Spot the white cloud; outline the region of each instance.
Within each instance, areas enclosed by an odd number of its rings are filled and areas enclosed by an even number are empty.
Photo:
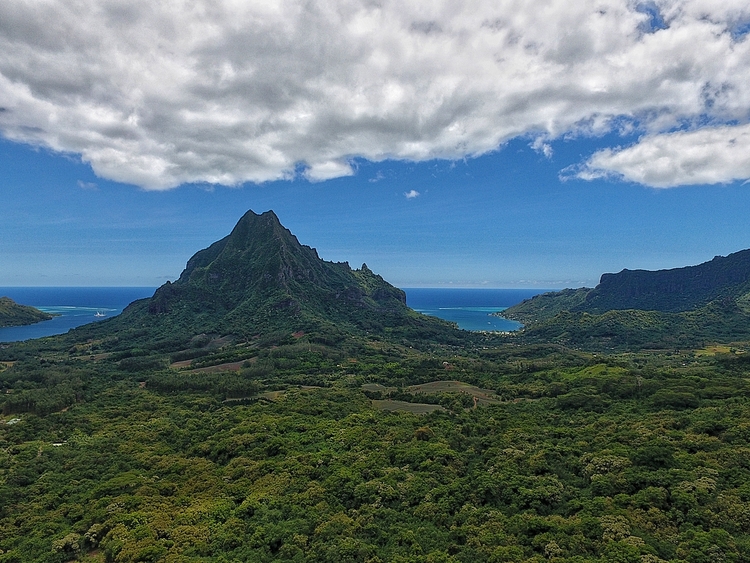
[[[662,16],[658,21],[634,0],[527,1],[519,0],[477,0],[458,3],[452,0],[349,0],[236,2],[231,0],[88,0],[7,1],[0,3],[0,132],[9,139],[81,155],[100,176],[153,189],[167,189],[190,181],[231,185],[292,177],[298,172],[315,181],[352,174],[352,159],[459,159],[488,152],[519,135],[537,139],[544,154],[550,141],[569,134],[586,135],[637,126],[651,140],[672,129],[708,122],[718,129],[732,123],[746,124],[750,115],[750,40],[738,34],[750,20],[747,0],[659,0],[647,3]],[[746,177],[742,167],[733,161],[729,177]]]
[[[417,191],[413,189],[407,192],[404,192],[404,196],[408,199],[414,199],[420,196],[420,192]]]
[[[543,138],[539,137],[534,140],[530,145],[534,150],[543,154],[546,158],[550,159],[554,152],[550,144],[546,142],[544,142]]]
[[[305,177],[312,181],[322,181],[334,178],[353,175],[354,172],[349,162],[331,161],[326,162],[311,164],[304,172]]]
[[[81,180],[78,180],[77,183],[78,187],[84,190],[95,191],[98,189],[98,185],[96,183],[90,182],[85,182]]]
[[[595,153],[576,174],[580,179],[591,179],[615,176],[630,181],[659,188],[666,188],[687,185],[727,183],[750,178],[750,125],[710,127],[702,129],[646,136],[634,145],[626,148],[606,149]]]

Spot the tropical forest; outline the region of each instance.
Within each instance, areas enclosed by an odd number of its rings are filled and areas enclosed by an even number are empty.
[[[280,224],[275,214],[249,211],[228,236],[193,255],[179,278],[160,287],[151,298],[135,301],[118,316],[59,335],[0,346],[0,563],[269,562],[375,562],[750,563],[750,251],[741,251],[694,267],[604,274],[599,285],[540,295],[500,313],[525,325],[516,333],[470,332],[407,308],[403,292],[366,267],[325,261]],[[14,318],[34,312],[0,300]]]

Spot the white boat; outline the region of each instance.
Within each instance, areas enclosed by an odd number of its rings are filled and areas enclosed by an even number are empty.
[[[100,311],[97,311],[94,316],[97,317],[105,317],[106,315],[107,314]]]

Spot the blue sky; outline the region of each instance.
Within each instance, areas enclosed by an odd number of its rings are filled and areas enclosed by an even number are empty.
[[[0,285],[155,285],[177,278],[191,254],[226,235],[245,210],[273,210],[302,243],[316,247],[324,260],[347,261],[356,268],[363,262],[400,287],[565,287],[595,284],[601,272],[632,268],[675,267],[699,262],[750,246],[750,190],[744,185],[698,186],[661,190],[618,181],[559,180],[558,171],[604,143],[606,139],[554,143],[555,155],[549,160],[529,147],[528,141],[514,141],[500,151],[465,161],[357,163],[356,175],[313,183],[303,178],[228,188],[190,185],[167,191],[148,191],[98,178],[80,160],[6,141],[0,143],[4,218],[0,226]],[[405,197],[413,189],[419,196]]]
[[[367,265],[400,287],[575,287],[595,284],[601,273],[626,268],[656,269],[694,264],[750,246],[750,157],[750,100],[745,94],[750,79],[749,8],[742,2],[707,3],[701,0],[636,3],[623,0],[582,1],[574,5],[552,0],[541,9],[512,2],[365,2],[342,0],[313,4],[292,0],[240,6],[227,2],[171,3],[50,0],[44,8],[13,0],[0,6],[0,286],[57,285],[159,285],[178,276],[189,256],[227,234],[244,211],[274,209],[284,225],[325,259]]]

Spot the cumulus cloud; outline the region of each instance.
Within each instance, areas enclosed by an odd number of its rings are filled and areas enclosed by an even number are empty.
[[[605,149],[594,154],[576,174],[581,179],[591,179],[614,176],[630,181],[658,188],[667,188],[686,185],[727,183],[750,178],[750,125],[737,126],[710,127],[693,131],[684,131],[643,137],[636,145],[621,149]]]
[[[316,163],[311,165],[305,170],[304,174],[306,178],[312,181],[322,181],[334,178],[353,175],[354,171],[348,162],[326,161],[328,162]]]
[[[536,138],[531,146],[534,150],[542,154],[547,158],[550,159],[554,152],[550,144],[546,142],[541,138]]]
[[[409,191],[404,193],[404,196],[408,199],[413,199],[417,198],[420,194],[421,193],[413,189]]]
[[[350,0],[237,2],[230,0],[93,0],[29,2],[12,0],[0,3],[0,131],[7,138],[82,156],[99,176],[152,189],[168,189],[189,181],[231,185],[303,176],[315,182],[352,174],[355,159],[388,160],[459,159],[492,151],[514,137],[529,137],[547,155],[550,141],[570,135],[594,135],[636,127],[649,138],[679,143],[699,142],[698,137],[662,135],[667,131],[711,125],[717,132],[745,126],[750,115],[750,42],[746,38],[750,13],[746,0],[658,0],[640,3],[635,0],[526,1],[520,0],[411,0]],[[619,173],[600,153],[588,163],[589,169]],[[731,177],[745,177],[740,168],[734,168]]]

